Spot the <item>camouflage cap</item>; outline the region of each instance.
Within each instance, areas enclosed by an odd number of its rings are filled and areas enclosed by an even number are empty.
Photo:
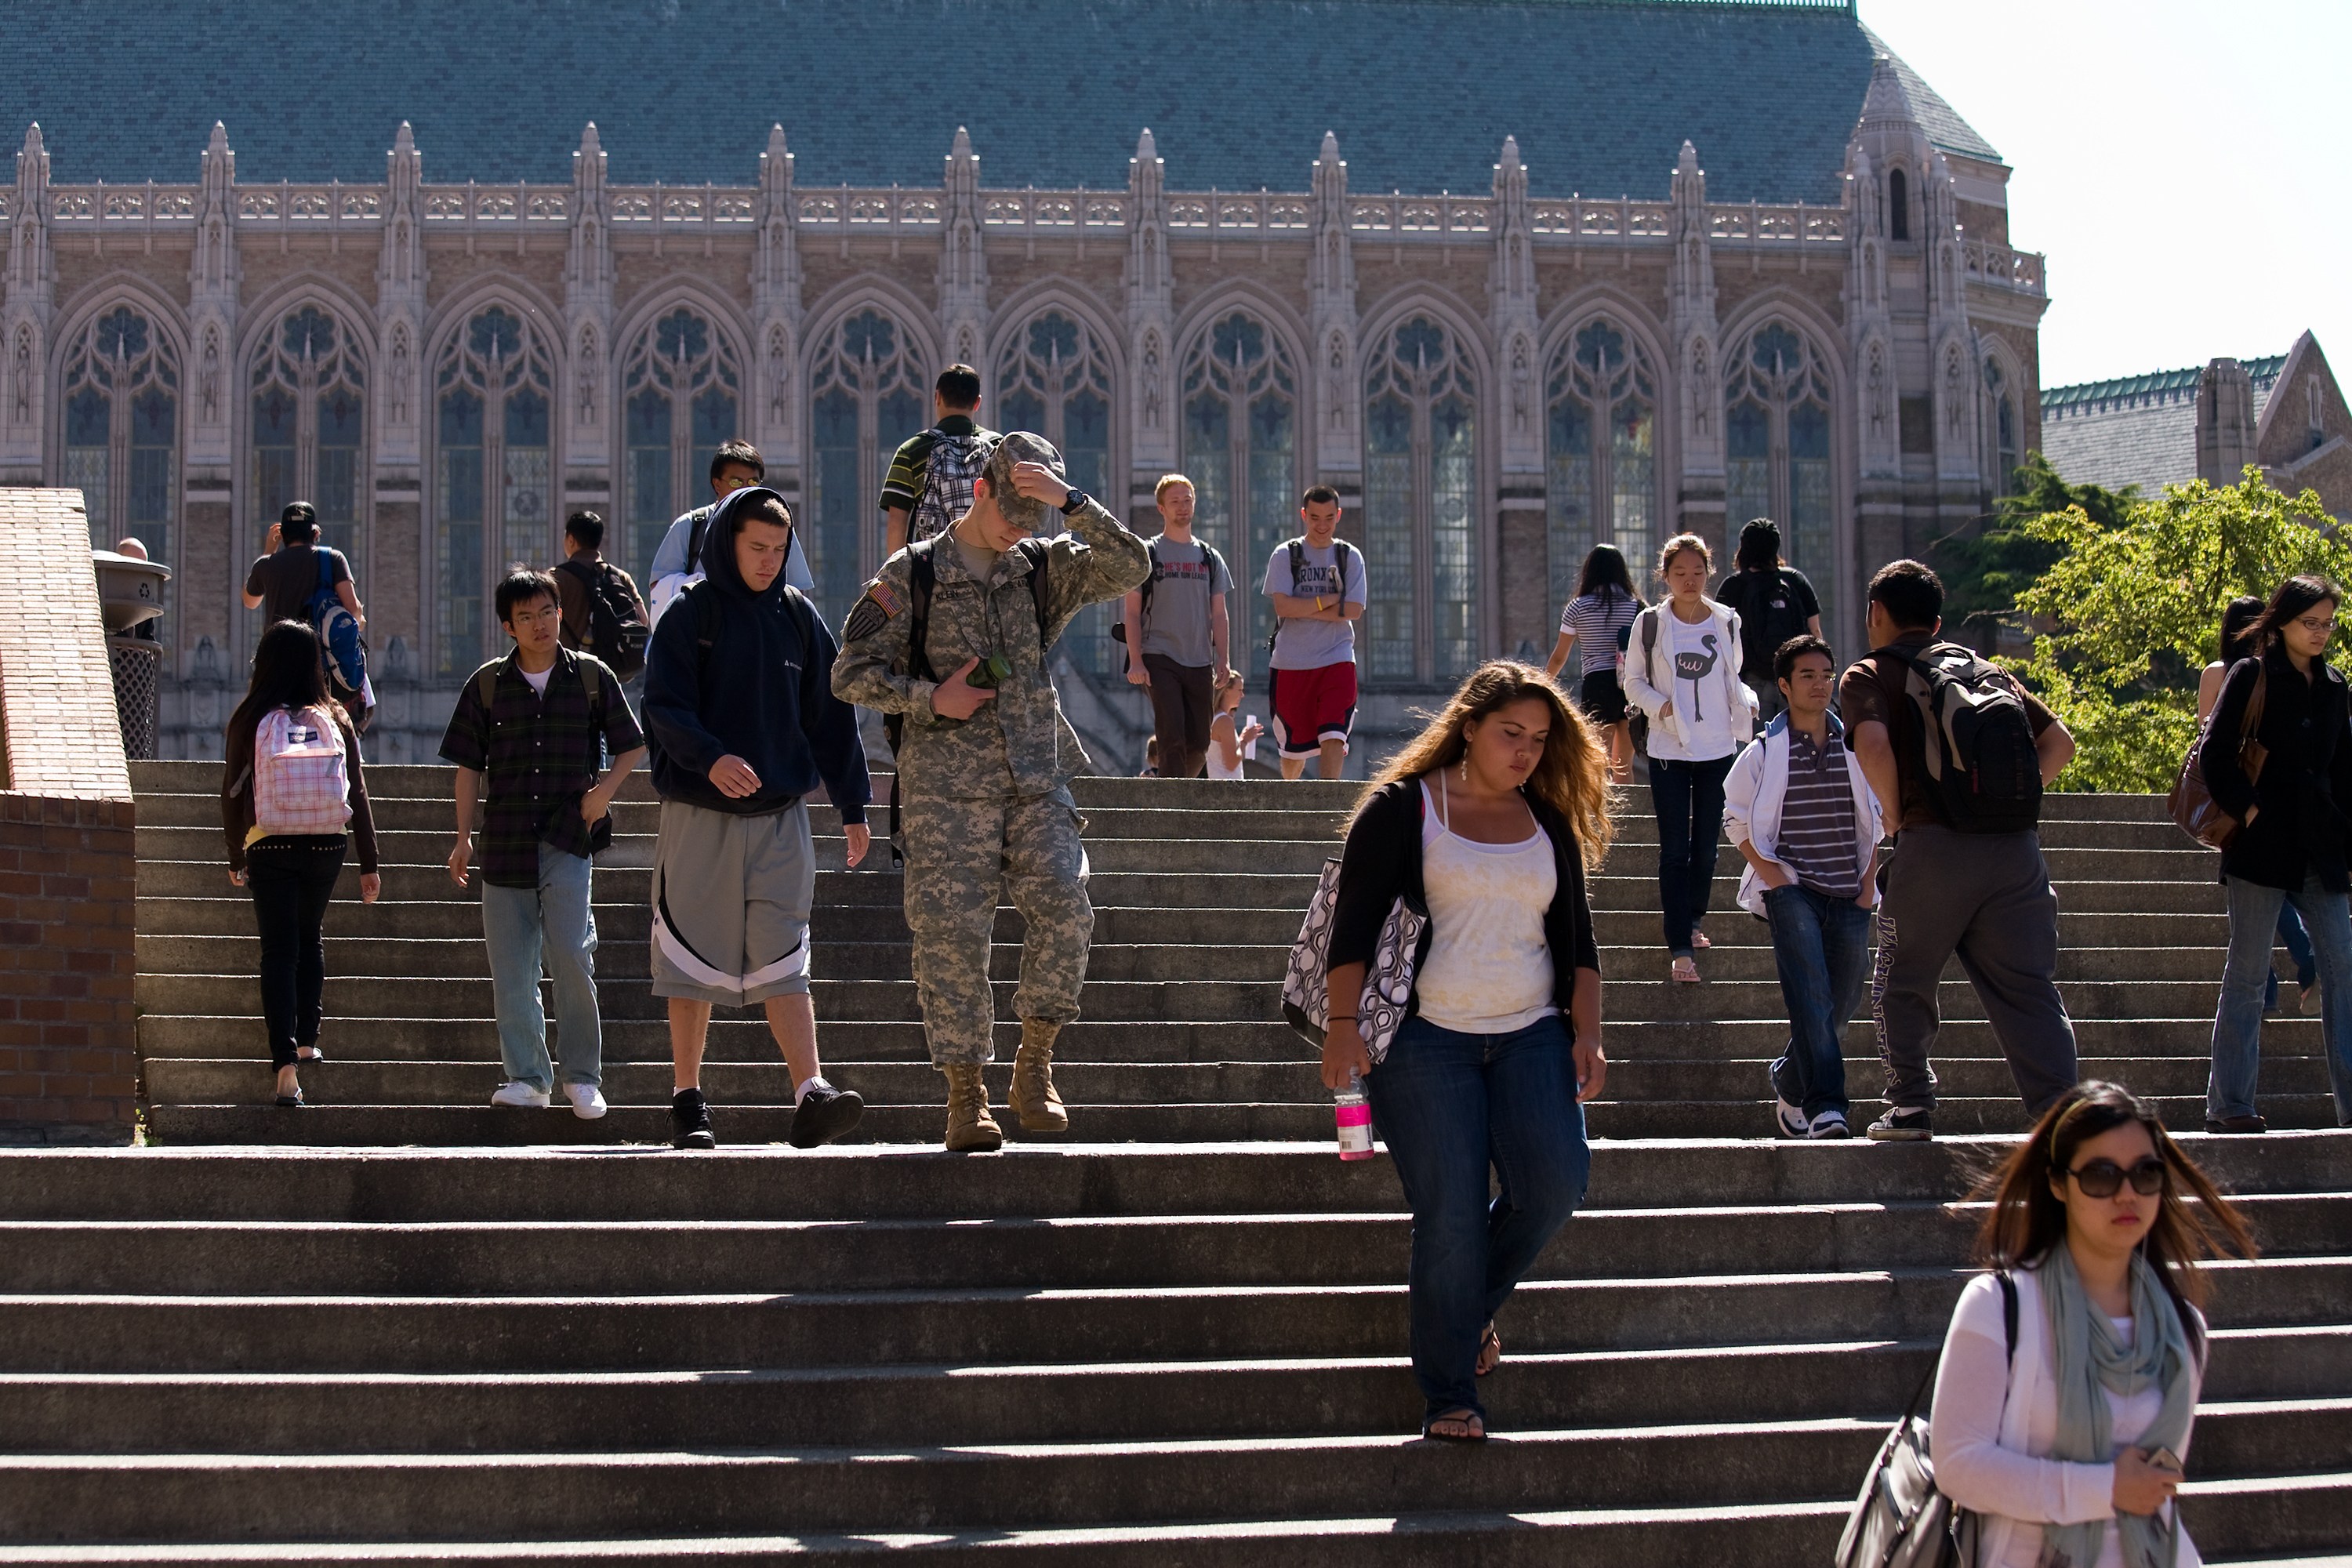
[[[1066,480],[1065,461],[1052,444],[1034,433],[1016,430],[1001,437],[991,453],[985,470],[998,510],[1008,523],[1037,533],[1044,526],[1048,510],[1045,503],[1019,495],[1013,486],[1012,473],[1016,462],[1038,462]]]

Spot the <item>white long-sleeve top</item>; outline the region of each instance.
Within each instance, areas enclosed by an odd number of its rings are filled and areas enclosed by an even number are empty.
[[[1652,727],[1651,755],[1657,760],[1707,760],[1737,752],[1752,737],[1759,700],[1740,678],[1740,622],[1737,613],[1711,599],[1705,601],[1709,618],[1696,625],[1704,635],[1713,636],[1717,650],[1699,700],[1727,726],[1724,732],[1727,743],[1707,746],[1687,722],[1690,692],[1670,715],[1660,716],[1675,697],[1678,680],[1675,662],[1677,620],[1666,603],[1643,609],[1633,625],[1623,663],[1622,683],[1626,698],[1646,715]]]
[[[1936,1384],[1929,1443],[1937,1488],[1956,1503],[1983,1515],[1979,1568],[2034,1568],[2042,1548],[2042,1525],[2113,1518],[2114,1466],[2052,1459],[2057,1416],[2052,1340],[2037,1277],[2021,1269],[2012,1274],[2020,1299],[2015,1360],[2005,1369],[2006,1346],[2000,1289],[1993,1275],[1980,1275],[1965,1288],[1948,1331]],[[2135,1443],[2161,1406],[2161,1391],[2153,1389],[2126,1399],[2109,1394],[2117,1447]],[[2110,1529],[2094,1568],[2123,1568],[2119,1535]],[[2197,1568],[2202,1562],[2183,1529],[2175,1568]]]

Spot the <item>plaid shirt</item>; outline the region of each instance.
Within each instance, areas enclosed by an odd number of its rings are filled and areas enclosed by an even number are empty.
[[[617,756],[646,743],[616,679],[600,660],[560,648],[543,700],[524,678],[512,653],[489,667],[497,670],[493,699],[487,714],[479,699],[479,672],[465,683],[440,749],[441,757],[458,766],[488,773],[487,800],[477,863],[486,882],[513,888],[538,887],[540,842],[586,858],[596,827],[582,820],[578,804],[598,777],[606,754]],[[602,728],[599,731],[583,677],[593,679],[601,687]]]

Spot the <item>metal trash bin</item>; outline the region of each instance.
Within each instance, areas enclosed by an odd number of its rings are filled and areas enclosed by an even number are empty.
[[[159,643],[132,637],[109,637],[107,641],[124,753],[128,760],[153,759],[157,755],[160,702],[162,647]]]

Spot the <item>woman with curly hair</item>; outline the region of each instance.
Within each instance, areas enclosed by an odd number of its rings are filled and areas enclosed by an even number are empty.
[[[1475,1442],[1486,1435],[1475,1381],[1501,1360],[1494,1315],[1583,1197],[1590,1161],[1580,1103],[1601,1092],[1606,1066],[1601,1045],[1601,973],[1585,880],[1613,837],[1607,751],[1594,728],[1546,675],[1527,665],[1496,660],[1473,672],[1437,718],[1374,780],[1346,836],[1328,952],[1332,1014],[1323,1049],[1323,1080],[1336,1089],[1360,1074],[1413,1214],[1409,1292],[1412,1365],[1426,1404],[1424,1437]],[[1369,1055],[1353,1010],[1384,923],[1400,896],[1428,910],[1405,1017],[1377,1063]],[[1489,1202],[1490,1165],[1501,1188]]]
[[[2166,1131],[2152,1107],[2117,1085],[2092,1080],[2066,1091],[1983,1187],[1992,1205],[1978,1240],[1979,1259],[1993,1270],[1965,1288],[1948,1331],[1937,1380],[1930,1438],[1938,1489],[1981,1518],[1979,1568],[2026,1568],[2063,1562],[2080,1568],[2194,1568],[2200,1559],[2172,1508],[2199,1395],[2206,1346],[2201,1263],[2221,1242],[2249,1259],[2255,1248],[2243,1219]],[[2015,1289],[2014,1337],[2003,1294],[2004,1279]]]

